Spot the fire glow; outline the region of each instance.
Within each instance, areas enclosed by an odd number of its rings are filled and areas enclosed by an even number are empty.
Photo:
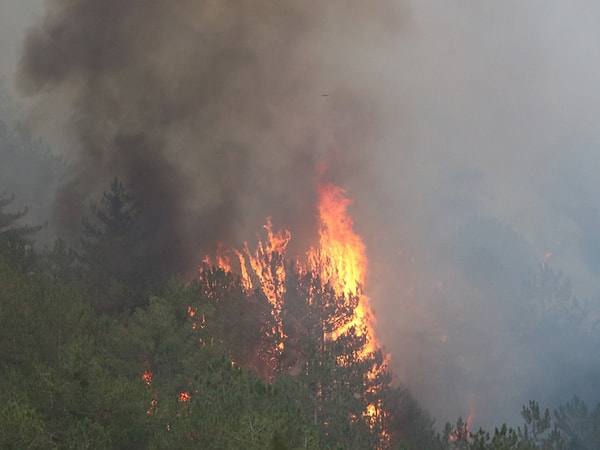
[[[326,336],[327,340],[334,341],[352,331],[366,342],[358,356],[361,361],[381,347],[374,334],[374,316],[368,298],[363,292],[367,276],[367,262],[366,248],[361,238],[353,229],[353,221],[347,211],[352,202],[343,189],[331,183],[318,182],[319,201],[317,207],[319,224],[318,233],[318,245],[311,247],[307,253],[304,262],[297,257],[293,268],[300,273],[310,273],[319,277],[322,284],[330,286],[339,300],[352,309],[351,319],[343,324],[333,324],[333,331]],[[286,277],[286,249],[293,235],[287,230],[274,231],[269,217],[264,227],[266,231],[266,240],[259,239],[256,250],[252,251],[246,242],[242,251],[235,249],[226,249],[223,245],[219,245],[217,255],[214,261],[207,257],[204,262],[228,272],[232,271],[232,263],[228,255],[235,255],[240,278],[245,289],[249,291],[257,289],[261,290],[272,307],[271,313],[275,324],[274,334],[277,338],[277,348],[273,349],[275,354],[282,355],[285,350],[285,333],[282,321],[282,309],[285,295]],[[368,421],[372,422],[382,413],[377,405],[371,403],[363,414]],[[369,379],[375,379],[380,371],[385,370],[387,362],[382,365],[375,365],[368,375]],[[339,364],[344,365],[344,361],[340,359]]]
[[[340,298],[358,297],[358,303],[353,312],[352,320],[332,333],[330,337],[333,341],[353,327],[359,335],[365,335],[367,342],[364,354],[372,352],[380,348],[374,332],[375,319],[368,298],[363,291],[367,275],[367,263],[366,248],[360,236],[353,231],[353,219],[348,215],[347,209],[352,202],[343,189],[331,183],[319,183],[319,245],[311,248],[306,254],[306,263],[296,260],[296,266],[300,271],[318,274],[323,284],[328,284]],[[255,251],[251,251],[248,244],[244,244],[244,250],[228,249],[220,244],[215,261],[206,256],[204,262],[228,272],[234,271],[227,251],[233,252],[238,260],[241,279],[245,289],[250,290],[260,288],[272,306],[272,314],[278,327],[277,333],[282,341],[285,336],[281,322],[281,310],[285,290],[286,270],[285,263],[286,249],[293,235],[287,230],[274,231],[269,217],[264,226],[267,235],[265,240],[259,240]]]
[[[344,327],[335,331],[333,336],[334,340],[352,326],[359,332],[366,329],[367,345],[365,351],[370,352],[375,351],[379,346],[373,329],[374,319],[368,297],[364,295],[363,290],[366,281],[367,269],[367,259],[365,246],[361,238],[354,232],[352,219],[346,211],[352,200],[346,197],[343,189],[330,183],[324,183],[319,186],[320,199],[319,206],[320,227],[319,232],[320,238],[319,247],[311,249],[308,254],[309,267],[315,272],[320,274],[324,283],[329,283],[339,296],[347,296],[357,295],[359,299],[358,304],[354,311],[352,320]]]

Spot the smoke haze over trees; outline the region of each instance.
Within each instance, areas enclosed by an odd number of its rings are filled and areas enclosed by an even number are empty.
[[[372,115],[359,83],[351,77],[341,83],[331,77],[326,53],[335,49],[319,48],[345,22],[350,28],[368,19],[370,29],[391,28],[395,19],[379,10],[372,12],[360,2],[344,3],[203,2],[189,1],[176,3],[161,1],[47,3],[46,19],[28,34],[21,63],[19,85],[26,94],[46,94],[46,100],[69,108],[73,117],[69,125],[74,141],[75,164],[58,192],[55,210],[56,224],[70,233],[82,212],[73,206],[84,205],[108,177],[117,175],[136,195],[144,210],[144,217],[156,231],[151,239],[171,265],[181,271],[189,271],[203,251],[209,251],[216,241],[234,241],[241,231],[257,230],[266,216],[302,227],[310,227],[314,204],[314,170],[335,147],[344,155],[340,160],[356,173],[362,151],[372,132]]]
[[[392,355],[397,376],[441,423],[474,409],[477,424],[498,424],[497,417],[517,423],[520,406],[531,398],[553,407],[578,394],[592,406],[598,398],[598,342],[600,241],[598,132],[595,119],[600,101],[595,85],[600,76],[598,19],[600,7],[590,0],[558,1],[451,2],[386,0],[381,2],[141,1],[28,1],[0,0],[0,61],[8,92],[16,85],[24,96],[28,125],[54,144],[51,154],[23,129],[14,128],[14,110],[0,107],[0,192],[16,193],[15,210],[28,206],[27,224],[49,223],[42,233],[79,242],[82,218],[116,175],[139,201],[141,227],[150,231],[143,256],[159,255],[173,273],[194,274],[203,254],[213,252],[217,241],[235,245],[254,236],[269,215],[277,226],[290,227],[300,252],[315,235],[315,171],[320,164],[330,163],[329,176],[355,198],[351,213],[366,243],[371,265],[369,293],[375,303],[379,336]]]
[[[0,444],[4,448],[149,448],[297,449],[526,450],[593,450],[600,440],[600,405],[592,410],[576,396],[552,414],[533,401],[522,409],[522,426],[513,429],[503,425],[491,433],[481,430],[472,433],[461,418],[436,433],[433,421],[406,389],[389,386],[390,374],[387,370],[372,378],[372,365],[384,363],[380,350],[363,359],[356,358],[366,341],[350,330],[342,340],[323,339],[332,315],[341,321],[348,311],[330,305],[344,305],[343,298],[333,302],[334,290],[309,273],[290,278],[283,313],[286,317],[286,341],[302,361],[298,373],[286,371],[283,359],[259,353],[274,336],[264,335],[272,308],[260,290],[248,291],[240,284],[240,278],[218,268],[205,265],[198,279],[186,286],[174,279],[164,283],[161,296],[150,295],[149,303],[123,317],[101,314],[92,307],[96,288],[88,277],[104,276],[108,286],[114,274],[86,272],[85,266],[97,264],[95,250],[81,259],[71,257],[63,242],[58,241],[53,250],[40,253],[19,246],[22,252],[14,252],[14,244],[31,238],[32,231],[17,224],[21,217],[4,214],[5,202],[0,202],[0,280],[2,284],[0,318]],[[273,372],[267,381],[256,376],[257,365],[268,364]],[[371,422],[363,413],[369,401],[378,405],[379,413]],[[141,288],[137,279],[126,280],[129,288]],[[23,256],[28,256],[34,265],[22,266]],[[118,183],[112,183],[110,192],[120,192]],[[298,321],[304,314],[313,320]]]

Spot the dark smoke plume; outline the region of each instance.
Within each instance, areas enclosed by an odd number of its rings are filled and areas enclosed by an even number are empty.
[[[154,232],[152,245],[164,248],[158,254],[171,255],[168,262],[178,271],[189,270],[217,241],[236,242],[249,230],[257,230],[268,214],[276,223],[307,228],[314,217],[314,169],[329,153],[341,150],[336,176],[343,182],[365,172],[367,142],[373,137],[376,108],[344,54],[354,35],[384,37],[397,26],[397,16],[389,0],[368,6],[363,1],[303,2],[166,0],[97,1],[93,0],[49,0],[44,21],[29,32],[21,65],[21,91],[38,95],[69,111],[74,160],[71,178],[65,180],[56,198],[55,219],[59,234],[76,235],[90,200],[106,189],[111,178],[117,175],[137,197]]]

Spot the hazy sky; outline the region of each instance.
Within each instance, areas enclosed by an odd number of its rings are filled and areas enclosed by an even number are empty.
[[[43,11],[43,0],[0,0],[0,72],[3,77],[13,79],[16,71],[16,66],[22,47],[22,41],[28,27],[32,26],[35,20],[41,18]],[[10,83],[8,83],[8,88],[10,88]]]
[[[203,161],[201,152],[191,154],[180,149],[197,142],[223,148],[222,172],[227,174],[245,142],[253,145],[242,185],[210,187],[226,206],[245,213],[230,219],[232,234],[238,237],[275,209],[283,222],[306,214],[304,194],[313,178],[302,178],[333,144],[346,146],[337,178],[355,199],[353,210],[359,232],[364,235],[372,265],[372,297],[379,315],[379,330],[386,348],[393,353],[400,380],[408,385],[441,422],[466,414],[472,404],[484,424],[502,412],[514,416],[532,394],[567,400],[572,393],[558,381],[563,371],[548,345],[533,340],[524,348],[511,333],[523,324],[509,314],[497,320],[512,296],[501,289],[487,292],[489,280],[466,273],[464,236],[472,232],[492,236],[479,245],[499,260],[515,258],[533,270],[547,263],[571,278],[574,293],[598,311],[600,287],[600,134],[597,127],[600,115],[600,4],[591,0],[485,0],[396,0],[362,7],[360,2],[335,2],[317,11],[278,11],[241,21],[256,54],[237,76],[226,78],[231,85],[212,97],[178,89],[198,85],[180,74],[186,71],[214,76],[210,69],[186,61],[186,55],[199,56],[184,31],[163,29],[150,7],[144,14],[157,32],[156,43],[134,42],[124,52],[156,48],[150,59],[159,76],[151,80],[142,65],[125,74],[101,67],[118,81],[143,81],[159,89],[147,97],[112,92],[113,85],[101,78],[78,98],[76,110],[107,121],[125,119],[130,130],[155,125],[165,134],[164,152],[172,163],[186,166],[185,177]],[[34,96],[28,118],[50,142],[82,141],[81,129],[66,139],[63,130],[46,124],[70,121],[68,86],[90,80],[94,58],[78,64],[76,48],[70,46],[64,73],[52,66],[37,68],[35,55],[54,55],[51,42],[29,55],[30,90],[50,94]],[[42,0],[0,0],[0,65],[2,75],[12,83],[25,31],[43,16]],[[215,58],[217,71],[239,66],[229,21],[214,27],[215,48],[224,48],[223,58]],[[165,125],[160,98],[182,119]],[[253,198],[244,187],[256,185],[266,197]],[[208,137],[198,131],[197,124],[212,120]],[[260,189],[270,179],[282,197]],[[67,23],[76,37],[92,29]],[[582,351],[582,359],[600,366],[595,355]],[[193,108],[195,101],[207,103],[210,114]],[[476,221],[494,218],[514,234],[492,224]],[[276,21],[280,18],[300,18],[284,27]],[[188,204],[180,206],[189,219],[195,215]],[[208,165],[206,178],[221,172]],[[80,12],[82,24],[95,19]],[[279,208],[283,197],[293,206]],[[239,3],[252,10],[252,0]],[[180,8],[197,8],[189,1]],[[188,193],[190,203],[200,199]]]

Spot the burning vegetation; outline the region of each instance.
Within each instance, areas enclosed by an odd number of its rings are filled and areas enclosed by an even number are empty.
[[[366,426],[375,437],[377,448],[386,448],[390,442],[386,412],[383,408],[383,390],[390,388],[391,380],[385,357],[375,336],[373,325],[374,317],[367,297],[364,293],[367,271],[367,259],[364,243],[353,229],[353,223],[346,208],[352,203],[339,186],[320,181],[318,186],[319,198],[318,206],[319,236],[318,245],[310,248],[303,257],[288,258],[286,251],[292,236],[288,230],[275,231],[269,218],[265,224],[266,238],[260,239],[254,252],[247,243],[242,250],[220,246],[219,253],[213,262],[207,256],[199,274],[201,281],[215,270],[237,273],[244,291],[250,295],[264,296],[270,307],[268,322],[260,326],[265,330],[265,344],[257,353],[263,357],[253,362],[255,369],[267,379],[272,380],[282,373],[311,380],[312,391],[311,404],[314,425],[333,428],[335,420],[344,419],[353,427]],[[340,374],[335,383],[340,383],[350,389],[352,407],[333,418],[331,414],[332,391],[336,390],[324,368]]]
[[[151,396],[146,411],[154,420],[162,420],[169,434],[181,426],[182,420],[197,417],[199,403],[208,401],[206,380],[201,376],[215,353],[225,352],[228,359],[216,363],[220,371],[250,370],[260,376],[265,389],[277,389],[291,382],[296,392],[287,392],[294,409],[306,419],[306,426],[316,431],[322,446],[343,445],[347,448],[392,448],[404,439],[407,429],[399,423],[398,400],[412,402],[407,392],[393,386],[386,356],[374,334],[373,317],[368,297],[364,293],[367,271],[365,245],[355,231],[347,209],[351,202],[342,189],[330,183],[319,182],[318,225],[318,243],[301,256],[291,258],[285,253],[293,236],[286,230],[275,231],[270,220],[266,222],[264,236],[252,251],[248,243],[241,250],[220,245],[214,258],[206,257],[199,269],[198,276],[189,286],[182,326],[191,351],[195,351],[189,379],[181,378],[180,384],[164,391],[165,371],[175,370],[151,352],[142,352],[144,369],[141,378]],[[185,434],[190,443],[200,442],[198,432],[187,428]],[[222,381],[217,384],[217,389],[232,389],[228,382]],[[149,340],[159,344],[156,335]],[[159,306],[151,302],[149,310]]]

